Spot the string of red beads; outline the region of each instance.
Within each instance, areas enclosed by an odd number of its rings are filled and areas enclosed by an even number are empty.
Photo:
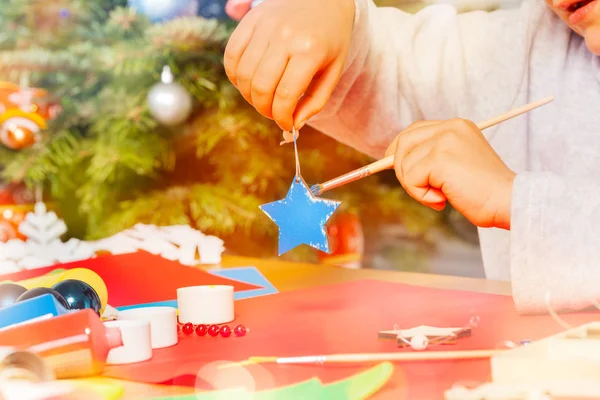
[[[209,325],[201,324],[195,326],[191,323],[182,324],[178,323],[178,332],[181,331],[184,335],[189,336],[195,332],[197,336],[206,336],[207,334],[213,337],[220,335],[225,338],[230,337],[232,333],[236,336],[239,337],[245,336],[248,331],[249,330],[240,324],[235,326],[232,331],[229,325]]]

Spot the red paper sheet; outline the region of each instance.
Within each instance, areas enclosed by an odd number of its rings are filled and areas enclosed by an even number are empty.
[[[59,264],[49,267],[0,276],[0,281],[6,280],[17,281],[37,277],[57,269],[87,268],[97,273],[104,281],[107,287],[109,295],[108,303],[114,307],[166,301],[177,299],[176,290],[181,287],[200,285],[233,285],[235,291],[253,290],[261,287],[217,276],[196,268],[183,265],[175,261],[168,260],[143,251],[121,255],[108,255],[86,260],[63,264]]]
[[[214,377],[214,365],[220,361],[240,361],[252,356],[291,356],[361,352],[385,352],[400,351],[393,342],[379,341],[376,334],[379,330],[392,329],[395,323],[402,328],[429,325],[444,327],[459,327],[467,325],[472,316],[480,316],[480,323],[471,336],[460,340],[456,345],[436,346],[434,350],[484,349],[501,348],[506,340],[538,339],[562,331],[561,327],[548,316],[517,316],[511,297],[459,291],[442,290],[370,280],[366,280],[301,290],[236,302],[237,323],[243,324],[252,331],[244,338],[181,337],[179,344],[171,348],[155,350],[151,361],[133,365],[111,367],[105,372],[107,376],[147,382],[185,384],[207,389],[227,383],[230,387],[245,382],[257,389],[282,386],[317,376],[327,383],[362,371],[365,366],[291,366],[266,365],[247,367],[245,372],[237,368],[220,370],[219,378]],[[487,381],[490,376],[489,360],[470,361],[418,362],[396,364],[395,374],[386,387],[376,395],[376,399],[442,399],[444,391],[457,382]],[[566,315],[565,320],[576,325],[596,319],[598,314]]]

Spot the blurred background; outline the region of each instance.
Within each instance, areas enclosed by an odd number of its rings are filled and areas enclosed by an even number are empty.
[[[36,200],[42,200],[68,223],[68,237],[90,240],[107,237],[139,223],[162,225],[185,224],[226,241],[227,254],[271,258],[276,256],[277,228],[257,206],[284,197],[294,173],[293,146],[280,146],[281,132],[272,122],[259,116],[230,85],[223,71],[222,56],[228,37],[237,24],[226,11],[227,0],[3,0],[0,9],[0,240],[25,239],[17,227]],[[377,175],[326,194],[344,203],[327,227],[333,252],[329,256],[304,246],[283,256],[288,260],[331,263],[351,268],[376,268],[483,277],[476,229],[450,208],[440,213],[422,207],[407,196],[391,172]],[[303,176],[308,183],[317,183],[373,161],[313,130],[304,129],[299,144]],[[473,0],[447,1],[462,12],[518,6],[518,1]],[[418,1],[378,0],[380,6],[398,7],[412,14],[430,3]]]

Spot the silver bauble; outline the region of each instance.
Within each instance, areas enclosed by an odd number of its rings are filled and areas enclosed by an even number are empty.
[[[162,76],[162,82],[155,84],[149,92],[147,98],[149,110],[155,119],[164,125],[170,126],[177,125],[185,121],[190,115],[192,108],[192,97],[184,87],[177,83],[173,82],[172,75],[166,66]]]

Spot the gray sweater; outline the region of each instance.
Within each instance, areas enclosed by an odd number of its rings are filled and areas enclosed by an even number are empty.
[[[546,299],[548,294],[554,310],[576,310],[591,306],[590,300],[600,298],[600,113],[600,59],[588,51],[582,38],[574,33],[539,0],[525,0],[521,8],[488,12],[479,11],[458,15],[452,7],[443,5],[430,6],[413,16],[393,8],[378,8],[369,0],[356,0],[357,10],[351,49],[344,74],[326,108],[310,122],[312,126],[342,142],[375,157],[380,157],[396,134],[415,120],[461,117],[480,122],[509,110],[548,96],[556,96],[553,103],[483,132],[510,169],[518,173],[513,189],[510,231],[491,229],[479,229],[485,271],[488,279],[511,281],[514,300],[519,313],[547,312]]]

